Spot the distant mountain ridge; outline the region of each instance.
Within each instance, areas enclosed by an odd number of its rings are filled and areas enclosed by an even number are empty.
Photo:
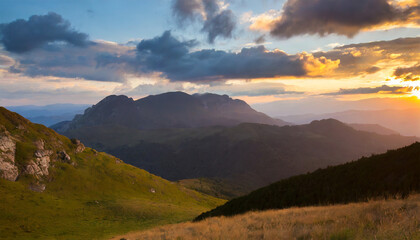
[[[379,134],[384,135],[401,135],[398,132],[388,128],[386,128],[378,124],[370,124],[352,123],[348,124],[348,125],[357,130],[362,131],[370,132]]]
[[[6,107],[12,111],[16,112],[29,120],[34,123],[42,124],[48,127],[49,126],[59,123],[59,122],[72,120],[76,114],[81,114],[87,108],[91,106],[86,104],[49,104],[51,105],[37,106],[33,105],[11,106]]]
[[[123,95],[118,96],[114,95],[109,96],[90,108],[86,109],[83,115],[78,115],[70,122],[60,123],[52,127],[60,132],[64,132],[73,129],[77,129],[82,127],[104,125],[110,124],[123,126],[128,128],[141,129],[187,128],[213,126],[231,126],[246,122],[262,123],[266,124],[283,126],[287,124],[286,122],[272,118],[251,108],[248,104],[241,100],[235,100],[226,95],[220,95],[207,93],[190,95],[182,92],[169,92],[164,94],[154,95],[136,100]]]
[[[395,109],[381,110],[352,110],[322,114],[305,114],[301,115],[279,116],[283,120],[296,124],[306,124],[312,121],[324,119],[333,118],[346,123],[355,124],[378,124],[382,126],[393,130],[405,136],[416,136],[420,137],[420,107],[418,108],[413,108],[402,110]]]

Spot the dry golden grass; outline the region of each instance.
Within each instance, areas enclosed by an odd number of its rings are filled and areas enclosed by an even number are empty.
[[[174,239],[178,240],[207,239],[296,239],[300,240],[319,239],[333,240],[356,239],[416,240],[420,239],[420,195],[414,195],[404,200],[384,200],[350,204],[319,207],[294,208],[279,210],[272,210],[261,212],[253,212],[231,217],[220,217],[212,218],[196,223],[191,222],[164,226],[145,231],[133,233],[113,238],[118,240],[122,239],[135,240],[133,239],[155,240]]]

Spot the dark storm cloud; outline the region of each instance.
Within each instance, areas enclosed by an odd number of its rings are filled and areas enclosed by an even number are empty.
[[[387,24],[397,24],[412,21],[416,24],[420,24],[415,20],[420,14],[420,9],[419,5],[407,7],[403,9],[391,4],[386,0],[289,0],[283,5],[282,14],[273,24],[271,30],[272,35],[282,38],[289,38],[293,36],[305,34],[315,35],[316,34],[322,36],[330,34],[337,34],[349,37],[353,36],[363,29],[368,29],[381,26]]]
[[[268,78],[278,76],[302,76],[306,74],[303,64],[298,55],[288,55],[282,51],[271,52],[267,51],[263,46],[252,48],[244,48],[238,53],[227,52],[207,49],[194,52],[190,52],[190,48],[195,45],[195,41],[180,41],[172,36],[168,30],[162,36],[149,40],[144,40],[137,45],[138,53],[137,60],[142,72],[161,72],[169,79],[175,81],[207,81],[227,79],[250,78]]]
[[[174,0],[172,7],[173,15],[177,18],[179,25],[185,27],[188,23],[187,19],[193,21],[197,20],[202,22],[203,26],[201,31],[205,32],[209,43],[214,43],[216,37],[231,38],[234,30],[236,26],[236,18],[232,11],[227,9],[223,11],[218,4],[217,0]]]
[[[21,74],[32,77],[41,77],[48,76],[70,78],[78,78],[87,80],[117,82],[123,82],[126,62],[113,62],[113,64],[109,64],[104,68],[98,64],[96,58],[100,58],[106,60],[106,56],[113,54],[119,54],[123,53],[126,56],[128,47],[98,42],[87,47],[83,48],[70,45],[58,45],[51,48],[51,46],[38,48],[24,54],[14,56],[15,64],[9,67],[9,72]],[[128,61],[130,58],[126,57],[120,60]]]
[[[78,32],[71,27],[69,22],[63,19],[60,15],[51,12],[46,15],[33,15],[28,20],[20,19],[4,24],[0,24],[0,41],[4,46],[7,51],[18,53],[24,53],[43,46],[48,43],[59,41],[65,42],[72,45],[81,47],[89,44],[88,35],[83,33]]]
[[[406,81],[416,81],[420,80],[420,64],[418,64],[413,66],[405,68],[400,67],[395,70],[394,72],[394,76],[398,78],[402,79]]]
[[[184,41],[182,42],[178,40],[172,36],[170,31],[167,31],[162,34],[164,35],[155,38],[146,40],[142,40],[137,46],[137,50],[142,54],[147,54],[156,55],[162,56],[169,59],[175,59],[180,58],[184,56],[188,53],[190,48],[198,44],[195,40]]]
[[[377,93],[396,94],[405,94],[412,91],[413,87],[390,86],[386,85],[381,85],[383,86],[368,88],[370,87],[364,88],[343,89],[341,89],[337,92],[327,93],[322,95],[344,95],[363,94],[373,94]]]
[[[218,82],[228,79],[239,79],[268,78],[286,76],[300,77],[308,74],[304,64],[317,60],[306,55],[289,55],[281,51],[269,51],[263,46],[251,48],[244,48],[239,52],[230,52],[207,49],[196,51],[191,51],[198,43],[194,40],[181,41],[172,36],[168,30],[160,36],[152,39],[142,40],[135,49],[127,46],[103,42],[96,42],[84,48],[66,44],[46,45],[23,54],[14,55],[14,65],[7,65],[9,72],[34,77],[53,77],[78,78],[87,80],[117,82],[124,82],[128,74],[143,76],[158,73],[172,81],[207,82],[213,81]]]
[[[209,19],[205,22],[202,30],[207,33],[208,37],[208,42],[213,44],[216,38],[216,37],[221,36],[225,38],[230,38],[232,37],[232,33],[236,25],[235,18],[234,20],[234,15],[231,10],[225,10],[218,14],[214,17]]]

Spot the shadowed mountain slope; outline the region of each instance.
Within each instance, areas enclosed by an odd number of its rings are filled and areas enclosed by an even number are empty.
[[[319,168],[343,163],[376,153],[380,153],[390,149],[405,146],[415,142],[418,138],[398,136],[387,136],[355,130],[347,125],[335,120],[319,120],[307,125],[281,127],[261,124],[245,123],[232,127],[220,127],[154,130],[136,130],[112,125],[96,126],[69,131],[67,136],[79,138],[89,146],[108,152],[122,159],[128,163],[167,179],[174,180],[204,178],[227,181],[231,185],[239,187],[235,192],[247,192],[285,178],[315,170]]]
[[[200,215],[196,220],[200,220],[209,217],[222,215],[227,216],[243,213],[249,211],[286,208],[294,206],[325,205],[339,203],[345,203],[361,201],[366,201],[373,198],[384,197],[391,197],[400,196],[405,197],[410,193],[420,191],[420,143],[416,143],[400,149],[388,151],[387,153],[373,156],[367,158],[365,157],[353,162],[337,166],[319,170],[312,173],[292,177],[278,182],[257,190],[245,196],[231,200],[224,205],[220,206],[209,212]]]

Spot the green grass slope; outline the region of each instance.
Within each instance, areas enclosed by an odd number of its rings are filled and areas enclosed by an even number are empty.
[[[391,150],[384,154],[361,158],[357,161],[337,166],[319,170],[314,172],[289,178],[278,182],[257,190],[245,196],[234,199],[221,206],[211,211],[202,214],[195,219],[200,220],[209,217],[222,215],[227,216],[238,214],[254,210],[279,209],[297,206],[324,205],[339,203],[345,203],[362,201],[366,201],[372,198],[405,197],[410,193],[420,191],[420,143],[416,143],[409,146],[396,150]]]
[[[178,183],[187,188],[212,196],[223,199],[232,199],[236,197],[244,195],[248,193],[246,187],[235,184],[225,180],[219,179],[201,178],[196,179],[185,179],[177,181]]]
[[[178,184],[168,181],[137,168],[123,163],[118,159],[110,155],[87,148],[82,152],[76,153],[74,144],[68,139],[41,125],[33,124],[16,114],[0,107],[0,135],[9,132],[16,140],[16,161],[20,174],[16,182],[0,179],[0,239],[104,239],[119,234],[134,230],[143,229],[154,226],[191,220],[196,215],[223,203],[224,201],[188,189]],[[45,142],[45,147],[54,151],[64,149],[70,156],[74,164],[54,160],[51,164],[48,176],[36,176],[24,174],[22,168],[29,159],[33,158],[36,147],[34,142],[42,138]],[[29,189],[45,184],[45,191],[37,192]]]

